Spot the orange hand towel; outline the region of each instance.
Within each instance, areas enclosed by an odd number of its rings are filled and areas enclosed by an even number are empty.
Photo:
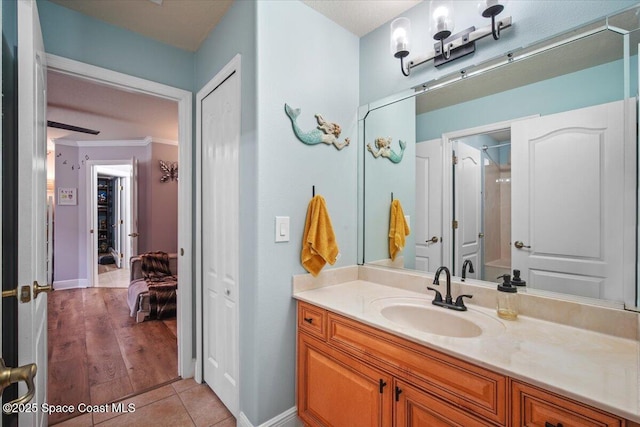
[[[302,245],[301,258],[301,262],[305,269],[310,272],[313,276],[317,276],[328,261],[332,266],[336,261],[339,251],[324,198],[320,195],[316,195],[309,204],[306,219]]]
[[[405,242],[405,236],[409,236],[410,232],[409,227],[405,219],[402,207],[399,200],[395,199],[391,204],[389,235],[388,233],[389,241],[389,251],[392,262],[399,252],[404,248]]]

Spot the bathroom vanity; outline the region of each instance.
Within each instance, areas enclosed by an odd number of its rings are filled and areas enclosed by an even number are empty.
[[[638,395],[638,341],[524,316],[513,322],[500,320],[492,309],[468,303],[469,311],[460,313],[431,305],[433,293],[419,292],[416,287],[431,281],[414,273],[403,280],[401,273],[360,266],[332,272],[325,280],[298,276],[294,277],[294,296],[298,301],[297,337],[298,341],[297,412],[305,424],[313,426],[418,426],[458,425],[467,426],[636,426],[640,418]],[[392,286],[370,281],[376,274],[395,275]],[[489,301],[481,296],[490,290],[478,287],[479,300]],[[629,312],[629,321],[637,323],[636,315]],[[466,294],[474,285],[464,285]],[[567,305],[567,309],[576,314],[575,307]],[[428,319],[420,324],[421,313]]]

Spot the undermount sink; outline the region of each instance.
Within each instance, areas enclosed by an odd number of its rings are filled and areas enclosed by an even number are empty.
[[[504,325],[499,321],[479,311],[472,309],[462,312],[458,312],[432,305],[429,300],[417,298],[384,298],[372,301],[372,306],[379,311],[384,318],[399,326],[435,335],[457,338],[472,338],[484,335],[495,335],[501,333],[504,329]]]

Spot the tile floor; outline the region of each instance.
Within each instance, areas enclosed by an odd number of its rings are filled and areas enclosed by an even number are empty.
[[[55,425],[59,427],[87,427],[98,426],[103,427],[116,426],[157,427],[167,426],[174,427],[236,427],[235,419],[209,387],[205,384],[198,384],[192,379],[184,379],[161,387],[133,397],[122,400],[125,406],[132,403],[135,407],[135,411],[124,414],[112,413],[87,413]]]
[[[113,264],[106,265],[98,265],[98,282],[97,287],[109,287],[128,288],[130,281],[130,270],[127,268],[118,268]]]

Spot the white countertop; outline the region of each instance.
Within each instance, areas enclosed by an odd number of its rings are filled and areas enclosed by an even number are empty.
[[[475,338],[454,338],[426,333],[391,322],[381,315],[379,308],[380,298],[411,298],[420,303],[430,303],[432,297],[423,293],[387,286],[363,280],[354,280],[347,282],[294,293],[294,298],[307,302],[369,325],[489,369],[546,389],[636,422],[640,422],[639,362],[640,362],[639,342],[523,316],[514,321],[501,320],[494,311],[474,305],[472,300],[465,302],[470,311],[469,315],[494,318],[489,323],[499,322],[504,326]]]

